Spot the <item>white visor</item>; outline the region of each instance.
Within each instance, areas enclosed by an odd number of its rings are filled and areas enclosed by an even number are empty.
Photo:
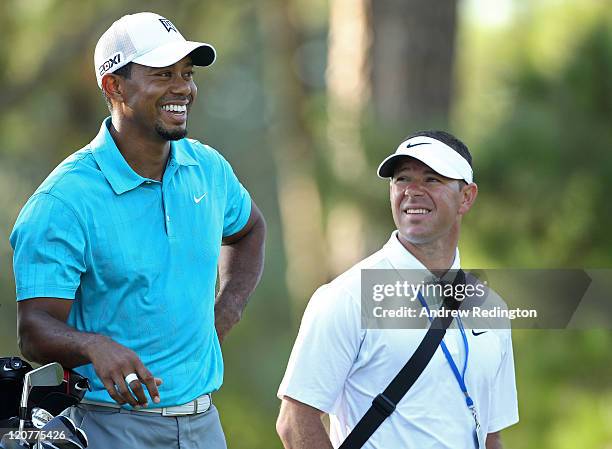
[[[378,168],[378,176],[382,178],[391,178],[398,160],[406,156],[414,158],[422,162],[441,175],[453,179],[461,179],[469,183],[473,183],[473,172],[472,168],[466,159],[453,149],[442,142],[432,138],[424,136],[417,136],[409,139],[401,143],[398,147],[395,153],[384,159]]]

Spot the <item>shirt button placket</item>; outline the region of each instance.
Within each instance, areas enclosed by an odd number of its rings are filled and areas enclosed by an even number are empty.
[[[166,233],[168,237],[172,237],[174,235],[172,223],[171,218],[171,211],[167,200],[167,196],[165,192],[164,193],[162,189],[162,200],[164,205],[165,217],[165,223]]]
[[[167,169],[163,179],[167,181],[162,185],[162,199],[164,206],[165,214],[165,218],[166,232],[168,237],[174,237],[173,227],[171,219],[171,210],[170,205],[168,201],[168,193],[166,190],[168,187],[170,179],[172,178],[176,170],[176,164],[174,160],[170,160],[168,169]]]

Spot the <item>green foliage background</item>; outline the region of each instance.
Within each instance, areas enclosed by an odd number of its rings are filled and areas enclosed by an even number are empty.
[[[57,162],[92,139],[107,111],[96,87],[92,64],[95,41],[112,20],[126,13],[149,9],[170,17],[187,37],[213,42],[220,56],[213,69],[198,72],[199,95],[190,124],[190,134],[223,151],[261,207],[269,223],[268,257],[265,276],[241,323],[223,346],[227,368],[224,386],[216,396],[230,448],[245,449],[281,447],[273,429],[279,403],[275,396],[295,336],[304,303],[290,303],[285,277],[286,258],[283,247],[274,154],[284,148],[275,148],[267,132],[283,112],[278,90],[264,76],[265,31],[261,18],[271,3],[240,1],[130,2],[129,8],[117,0],[101,3],[60,0],[1,1],[0,6],[0,80],[4,88],[0,92],[0,293],[0,354],[17,354],[14,293],[8,236],[20,207]],[[478,22],[471,9],[461,3],[456,50],[456,92],[450,129],[467,141],[474,154],[476,176],[481,191],[477,205],[465,221],[461,245],[463,263],[469,267],[611,268],[612,262],[612,208],[607,201],[612,194],[612,12],[605,2],[544,0],[529,2],[514,0],[512,18],[499,27]],[[514,331],[514,343],[521,423],[503,432],[506,448],[544,449],[584,448],[605,449],[612,447],[612,332],[602,329],[587,331]],[[325,80],[327,5],[325,1],[294,1],[293,8],[304,46],[300,56],[308,89],[304,107],[317,149],[317,179],[326,205],[347,197],[369,212],[367,246],[371,252],[384,242],[393,226],[387,210],[386,187],[372,179],[356,179],[353,186],[339,185],[330,177],[325,158]],[[398,129],[369,117],[361,128],[371,169],[412,129]]]

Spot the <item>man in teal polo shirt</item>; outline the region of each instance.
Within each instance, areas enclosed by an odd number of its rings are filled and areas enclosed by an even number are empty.
[[[223,369],[220,342],[241,317],[242,310],[262,274],[265,220],[226,160],[215,149],[186,137],[187,116],[198,91],[192,77],[194,66],[208,66],[215,60],[215,50],[208,44],[186,41],[170,21],[153,13],[140,13],[119,18],[99,39],[94,57],[97,80],[111,111],[92,142],[63,161],[46,179],[22,209],[10,238],[14,251],[14,268],[17,290],[20,348],[27,358],[37,362],[59,361],[64,367],[74,367],[91,380],[92,390],[86,394],[85,404],[68,411],[90,437],[90,448],[139,447],[224,448],[225,442],[217,415],[209,395],[222,385]],[[218,269],[220,290],[214,297]]]

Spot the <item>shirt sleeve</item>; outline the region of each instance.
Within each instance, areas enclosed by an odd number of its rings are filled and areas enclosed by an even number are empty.
[[[221,156],[222,168],[224,173],[227,191],[224,215],[223,237],[235,234],[241,230],[246,224],[249,218],[251,211],[251,199],[248,192],[239,181],[229,163]]]
[[[516,423],[519,422],[517,394],[511,334],[510,328],[506,330],[505,337],[505,351],[493,385],[489,424],[487,433],[491,433],[499,431]]]
[[[31,197],[22,210],[18,217],[10,237],[10,242],[14,251],[13,264],[16,286],[17,301],[37,297],[48,297],[74,299],[76,290],[79,286],[81,274],[86,270],[85,255],[86,240],[84,231],[75,213],[60,199],[48,193],[39,193]]]
[[[304,313],[297,338],[290,357],[287,369],[277,394],[280,399],[287,396],[327,413],[331,412],[336,401],[342,392],[347,377],[359,352],[360,345],[363,337],[361,327],[359,304],[352,299],[346,292],[340,292],[328,286],[323,286],[315,292]]]

